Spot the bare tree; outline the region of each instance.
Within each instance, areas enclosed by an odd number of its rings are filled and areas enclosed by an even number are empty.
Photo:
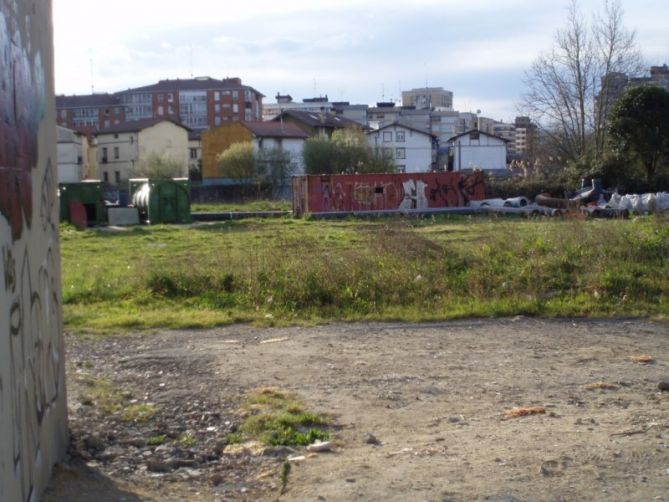
[[[595,137],[595,150],[598,155],[603,152],[606,142],[606,122],[612,107],[620,96],[618,90],[614,86],[614,76],[638,75],[643,69],[643,58],[636,42],[636,32],[625,29],[623,21],[624,13],[619,0],[604,0],[604,14],[596,17],[593,29],[595,47],[597,51],[597,72],[601,76],[600,87],[596,102],[594,127]]]
[[[641,65],[640,53],[636,46],[635,33],[626,30],[623,25],[623,11],[618,0],[604,0],[604,13],[588,24],[579,9],[577,0],[571,0],[568,10],[566,26],[557,32],[553,46],[549,51],[540,55],[525,74],[525,83],[528,90],[524,97],[521,107],[541,128],[556,150],[566,159],[575,160],[591,152],[600,153],[604,145],[604,133],[609,101],[609,80],[603,77],[615,72],[637,72]],[[606,106],[598,106],[599,102]]]

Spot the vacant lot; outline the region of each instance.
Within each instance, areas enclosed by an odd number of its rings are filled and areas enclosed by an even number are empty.
[[[71,466],[61,467],[46,500],[338,500],[666,500],[669,487],[669,393],[658,390],[658,382],[669,379],[669,329],[666,323],[632,320],[537,320],[518,318],[503,320],[458,321],[436,324],[342,324],[314,327],[260,329],[237,325],[206,331],[173,331],[157,334],[85,339],[68,336],[69,395],[75,447]],[[309,408],[334,417],[335,450],[321,454],[226,444],[226,438],[242,418],[237,414],[240,396],[255,388],[270,386],[293,392]],[[102,395],[88,396],[104,380],[108,395],[118,393],[125,406],[152,411],[144,419],[121,423],[122,410],[101,413]],[[280,492],[285,458],[305,456],[291,463],[283,496]],[[508,418],[504,412],[523,407],[535,414]]]
[[[669,226],[664,218],[645,217],[627,221],[535,220],[460,217],[327,222],[289,219],[253,220],[181,227],[165,226],[75,231],[65,226],[61,233],[65,325],[68,330],[116,333],[157,328],[208,328],[223,324],[248,321],[267,326],[339,321],[432,321],[457,318],[524,315],[547,316],[606,316],[666,314],[669,310]]]

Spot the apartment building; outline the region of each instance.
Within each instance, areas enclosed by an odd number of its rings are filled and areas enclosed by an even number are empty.
[[[444,90],[442,87],[426,87],[424,88],[417,88],[406,91],[402,91],[402,106],[407,107],[413,107],[417,109],[430,109],[453,110],[453,91]]]
[[[62,96],[56,96],[57,116],[57,124],[64,127],[86,133],[92,133],[102,128],[109,127],[125,123],[125,112],[117,95],[105,93],[101,94]]]
[[[160,80],[158,83],[110,94],[98,94],[56,97],[57,123],[68,128],[90,133],[99,130],[136,121],[161,118],[167,118],[177,121],[194,130],[202,130],[219,126],[225,123],[259,121],[262,115],[262,100],[264,95],[253,88],[242,84],[240,78],[226,78],[221,80],[208,77],[199,77],[190,79]]]

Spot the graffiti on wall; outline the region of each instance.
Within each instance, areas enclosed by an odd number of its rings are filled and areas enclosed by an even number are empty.
[[[49,155],[40,155],[39,128],[46,115],[46,83],[41,46],[33,34],[46,31],[50,21],[50,3],[0,0],[0,261],[3,267],[0,289],[0,417],[2,444],[0,455],[0,499],[29,501],[39,496],[38,489],[43,488],[52,464],[57,458],[66,433],[66,417],[64,409],[64,366],[56,214],[56,171]],[[50,36],[44,36],[45,43],[50,43]]]
[[[293,182],[294,210],[296,214],[302,214],[306,208],[312,213],[327,212],[382,210],[403,210],[454,207],[465,207],[470,200],[481,200],[484,196],[483,173],[443,173],[432,173],[308,176],[296,177]]]

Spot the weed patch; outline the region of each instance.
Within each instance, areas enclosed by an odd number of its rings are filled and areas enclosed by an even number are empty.
[[[331,423],[331,419],[324,415],[306,411],[293,395],[284,392],[277,388],[269,387],[251,392],[245,396],[240,411],[244,418],[237,433],[229,435],[228,443],[237,443],[250,440],[257,440],[267,445],[277,446],[282,445],[307,445],[319,440],[326,440],[330,438],[330,433],[327,429]]]

